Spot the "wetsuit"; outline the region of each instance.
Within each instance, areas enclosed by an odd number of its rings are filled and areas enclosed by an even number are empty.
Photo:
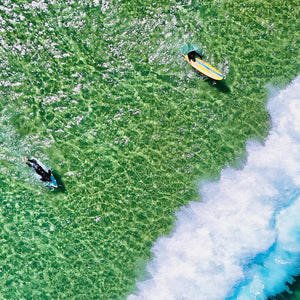
[[[198,53],[196,51],[192,51],[188,53],[188,59],[191,60],[195,61],[195,56],[201,57],[199,58],[202,59],[202,56]]]
[[[35,159],[28,159],[28,161],[26,163],[28,166],[33,168],[37,174],[41,176],[40,180],[46,182],[51,182],[51,172],[49,169],[47,173],[38,163]]]

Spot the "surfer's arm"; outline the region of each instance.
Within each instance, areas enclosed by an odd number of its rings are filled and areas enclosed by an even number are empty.
[[[34,159],[27,159],[29,162],[37,164],[37,161]]]

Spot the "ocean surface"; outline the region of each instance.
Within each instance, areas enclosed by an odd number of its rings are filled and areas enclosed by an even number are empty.
[[[300,299],[299,279],[294,282],[294,277],[300,274],[300,235],[299,212],[300,182],[300,107],[299,6],[298,1],[261,0],[253,1],[197,1],[47,0],[35,1],[1,0],[0,5],[0,188],[1,192],[0,221],[0,298],[5,299],[210,299]],[[190,50],[199,50],[204,59],[226,75],[226,80],[216,83],[193,70],[182,56]],[[57,190],[46,187],[23,162],[24,156],[38,158],[52,170],[60,186]]]

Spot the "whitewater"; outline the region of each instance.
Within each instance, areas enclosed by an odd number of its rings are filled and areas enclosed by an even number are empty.
[[[153,258],[147,266],[148,279],[137,283],[137,292],[126,299],[204,299],[264,299],[288,289],[287,282],[292,283],[295,276],[300,274],[300,149],[300,75],[287,88],[270,97],[267,106],[271,119],[271,129],[264,143],[249,141],[246,147],[248,160],[239,168],[227,168],[223,170],[217,182],[202,182],[200,188],[201,202],[192,202],[177,213],[175,227],[170,236],[159,238],[152,248]]]

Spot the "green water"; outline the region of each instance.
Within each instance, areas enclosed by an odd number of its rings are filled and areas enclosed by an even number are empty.
[[[143,277],[145,264],[151,257],[151,245],[158,237],[170,233],[174,220],[174,212],[191,200],[198,199],[197,184],[202,178],[216,178],[224,165],[234,165],[245,156],[245,142],[250,138],[265,138],[270,125],[264,106],[271,91],[284,87],[299,73],[299,29],[297,22],[299,7],[297,1],[138,1],[14,1],[7,0],[0,3],[0,104],[1,108],[0,131],[0,182],[1,196],[0,219],[0,297],[4,299],[122,299],[135,290],[135,279]],[[181,55],[192,48],[203,52],[204,59],[226,74],[226,81],[217,84],[195,73]],[[64,186],[55,192],[44,187],[21,160],[25,156],[36,156],[51,167]]]

